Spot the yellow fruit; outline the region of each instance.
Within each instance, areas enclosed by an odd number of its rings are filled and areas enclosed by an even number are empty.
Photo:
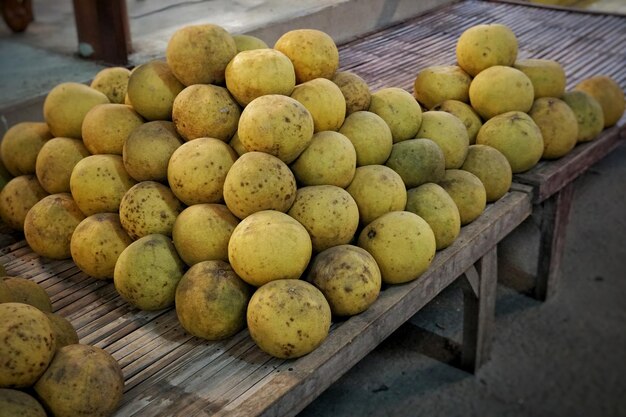
[[[78,268],[92,277],[100,279],[113,278],[115,264],[121,252],[133,241],[122,227],[118,213],[97,213],[86,218],[76,227],[70,241],[70,250],[72,258]]]
[[[459,211],[454,201],[446,191],[440,185],[433,183],[426,183],[414,188],[407,190],[407,201],[406,210],[416,214],[425,220],[431,228],[434,234],[436,243],[436,249],[441,250],[451,245],[456,239],[460,233],[461,223]]]
[[[0,344],[0,388],[14,388],[29,387],[37,381],[47,368],[55,353],[55,341],[51,325],[44,313],[32,306],[20,303],[9,302],[0,304],[0,340],[3,340]]]
[[[72,82],[66,82],[58,85],[51,90],[46,97],[43,107],[43,111],[44,117],[54,137],[65,137],[81,139],[81,129],[84,117],[95,105],[109,103],[109,100],[106,95],[86,85]]]
[[[109,353],[97,347],[80,344],[73,344],[61,348],[57,352],[48,369],[37,382],[34,387],[38,397],[45,407],[56,417],[93,416],[111,416],[116,409],[122,398],[124,385],[124,379],[119,364]]]
[[[21,122],[13,126],[7,130],[0,143],[0,155],[3,165],[13,176],[17,176],[27,174],[34,174],[36,170],[36,159],[42,147],[52,136],[46,124],[37,122]]]
[[[469,138],[465,126],[461,120],[450,113],[439,111],[427,111],[422,116],[422,122],[419,130],[416,135],[416,138],[426,138],[431,140],[437,144],[443,151],[446,169],[455,168],[459,168],[462,164],[467,154],[469,143]]]
[[[265,95],[253,100],[242,112],[237,132],[243,146],[249,151],[258,151],[267,153],[277,157],[284,162],[288,164],[294,161],[311,142],[314,130],[314,123],[310,113],[303,105],[296,100],[286,96],[278,95]]]
[[[518,43],[515,34],[504,24],[482,24],[471,27],[463,32],[457,41],[456,50],[456,54],[458,65],[466,71],[470,76],[475,76],[486,68],[499,65],[508,66],[512,66],[516,60],[518,49]]]
[[[573,111],[577,119],[578,129],[577,142],[584,142],[591,141],[601,133],[604,127],[604,118],[602,108],[596,99],[585,91],[579,90],[575,90],[564,93],[562,99]]]
[[[237,154],[239,156],[243,155],[245,153],[249,151],[242,145],[241,141],[237,132],[235,132],[235,133],[229,142],[229,144]]]
[[[202,24],[200,25],[189,25],[177,30],[169,40],[166,50],[166,60],[175,76],[186,86],[197,84],[219,84],[224,82],[224,73],[227,65],[237,52],[236,42],[225,29],[217,25],[211,24]]]
[[[238,53],[239,52],[250,50],[269,48],[267,44],[261,39],[257,37],[249,35],[241,34],[232,35],[235,42]]]
[[[479,73],[472,81],[469,91],[471,105],[482,118],[486,120],[503,113],[513,111],[528,112],[533,104],[534,96],[533,86],[531,80],[522,72],[512,67],[500,66],[493,66]]]
[[[550,97],[536,99],[528,115],[533,119],[541,131],[544,144],[544,149],[542,157],[546,159],[554,159],[562,157],[573,149],[577,142],[578,132],[578,126],[576,116],[566,103],[559,99]]]
[[[294,203],[287,213],[305,227],[311,238],[313,251],[320,252],[330,247],[350,243],[359,225],[359,213],[357,204],[348,192],[341,188],[331,185],[317,185],[298,189]]]
[[[407,188],[412,188],[427,182],[437,182],[443,177],[445,169],[445,158],[442,149],[433,141],[429,139],[413,139],[393,144],[392,153],[385,164],[399,174]]]
[[[111,154],[122,155],[123,146],[129,134],[137,127],[143,124],[144,120],[132,107],[122,104],[105,104],[94,106],[85,116],[82,127],[82,135],[84,144],[91,154]]]
[[[497,149],[506,157],[510,164],[513,173],[520,173],[534,167],[541,158],[544,149],[543,140],[540,129],[529,115],[525,113],[519,112],[509,112],[497,116],[489,120],[482,126],[477,135],[476,144],[488,145]]]
[[[32,396],[22,391],[11,389],[0,388],[0,417],[14,417],[18,416],[23,417],[46,417],[47,415],[41,404]]]
[[[533,86],[535,99],[543,97],[553,97],[560,98],[564,93],[566,85],[566,77],[564,69],[557,61],[545,59],[524,59],[515,62],[514,67],[526,74],[531,81]]]
[[[332,80],[340,89],[344,97],[346,104],[346,116],[358,111],[367,111],[370,105],[371,94],[368,85],[365,80],[356,74],[348,71],[341,71],[336,72]]]
[[[386,213],[394,211],[404,210],[406,203],[406,189],[401,177],[389,167],[382,165],[368,165],[356,169],[355,177],[352,182],[346,189],[355,200],[359,209],[360,223],[365,225]]]
[[[327,34],[321,31],[312,29],[296,29],[288,32],[282,35],[277,41],[274,46],[275,49],[285,54],[292,61],[295,71],[297,84],[303,83],[318,78],[323,78],[332,79],[339,65],[339,57],[338,50],[332,38]]]
[[[117,212],[123,195],[137,182],[129,176],[124,167],[122,156],[102,154],[89,156],[80,160],[75,166],[70,177],[70,187],[72,196],[81,211],[87,216],[101,212]]]
[[[176,218],[183,209],[183,205],[168,187],[160,183],[152,181],[143,181],[130,188],[122,197],[119,208],[119,214],[121,225],[131,238],[135,239],[152,234],[161,234],[170,236]]]
[[[454,100],[446,100],[432,108],[432,110],[439,111],[443,111],[453,115],[460,119],[464,124],[467,130],[470,145],[475,143],[477,134],[482,124],[482,120],[471,106],[462,102]]]
[[[60,193],[45,197],[34,205],[27,214],[24,223],[24,233],[26,241],[34,252],[41,256],[53,259],[65,259],[71,257],[70,248],[70,240],[75,228],[85,217],[69,193]]]
[[[584,91],[588,93],[599,102],[602,108],[604,117],[604,127],[606,128],[614,125],[619,121],[623,114],[626,106],[624,92],[617,82],[609,76],[601,75],[597,75],[586,79],[577,84],[574,89]]]
[[[73,344],[79,344],[79,338],[76,331],[70,322],[65,318],[58,314],[45,312],[46,316],[49,320],[54,334],[55,344],[55,351],[59,350],[61,347]]]
[[[244,218],[256,212],[264,210],[274,210],[285,212],[291,207],[296,196],[296,183],[294,175],[286,164],[274,156],[261,152],[249,152],[239,157],[228,172],[224,184],[224,201],[231,212],[240,219]]]
[[[295,87],[295,72],[292,64],[288,57],[281,52],[273,49],[255,49],[238,53],[229,63],[225,71],[226,86],[240,105],[245,106],[259,96],[270,94],[290,95]]]
[[[52,306],[50,298],[44,288],[32,280],[20,277],[5,277],[0,279],[4,284],[8,290],[10,296],[9,301],[31,305],[43,312],[52,312]]]
[[[312,244],[307,230],[296,220],[284,213],[273,210],[264,210],[252,214],[240,222],[235,228],[231,236],[228,247],[229,262],[234,270],[243,280],[252,285],[259,286],[274,280],[297,279],[301,276],[309,262],[312,252]]]
[[[314,134],[311,143],[291,165],[291,169],[299,183],[304,186],[315,185],[334,185],[343,188],[347,187],[353,179],[356,168],[356,151],[349,139],[340,133],[332,131],[325,131]]]
[[[38,154],[36,164],[36,175],[42,187],[50,194],[66,192],[70,192],[70,178],[74,167],[80,160],[90,155],[90,153],[81,140],[68,138],[53,138],[45,143]]]
[[[377,300],[381,287],[381,274],[375,259],[366,251],[358,246],[348,245],[341,245],[327,249],[315,256],[307,273],[306,280],[314,285],[321,291],[328,302],[333,315],[340,316],[351,316],[365,311]]]
[[[383,215],[367,225],[361,232],[358,239],[358,246],[364,249],[374,257],[380,269],[383,283],[396,284],[408,282],[416,279],[427,270],[435,255],[436,247],[435,237],[432,230],[426,221],[417,215],[407,211],[394,211]]]
[[[467,156],[461,169],[470,172],[478,177],[484,185],[486,192],[487,202],[493,202],[498,200],[508,192],[512,182],[512,172],[511,167],[506,157],[499,151],[492,147],[484,145],[471,145]]]
[[[188,205],[203,203],[217,203],[223,200],[224,181],[229,170],[237,158],[235,151],[227,144],[217,139],[211,138],[198,138],[179,147],[172,153],[168,166],[168,182],[172,191],[181,201]]]
[[[457,169],[446,170],[443,180],[438,183],[450,196],[454,201],[457,206],[462,226],[470,223],[480,216],[486,207],[486,190],[480,179],[470,172]]]
[[[127,92],[129,100],[132,104],[133,109],[145,118],[149,120],[171,120],[173,104],[175,97],[184,89],[184,85],[175,77],[167,63],[163,61],[154,60],[136,67],[129,79]]]
[[[346,109],[346,103],[343,94],[337,85],[328,79],[322,78],[316,78],[296,86],[291,94],[292,98],[300,102],[310,113],[314,122],[314,132],[327,131],[335,131],[339,129],[344,122]]]
[[[347,137],[352,143],[356,152],[357,162],[357,166],[374,165],[383,165],[388,158],[391,152],[393,144],[393,140],[391,131],[385,120],[376,114],[368,111],[358,111],[349,115],[345,120],[339,132]]]
[[[242,279],[237,276],[228,263],[221,261],[204,261],[194,265],[183,275],[177,287],[175,300],[177,318],[185,330],[195,336],[210,340],[219,340],[232,336],[245,326],[246,318],[246,310],[251,294],[251,289]]]
[[[247,315],[247,324],[252,338],[261,349],[272,356],[280,358],[295,358],[303,356],[317,348],[327,337],[331,322],[331,311],[328,303],[321,292],[314,286],[306,281],[291,279],[270,282],[257,290],[253,295],[248,306]]]
[[[172,242],[167,236],[160,234],[151,234],[140,238],[131,244],[121,253],[115,266],[114,275],[114,285],[121,297],[134,307],[144,310],[159,310],[174,305],[176,287],[184,273],[185,265],[178,255]]]
[[[414,95],[417,100],[428,109],[432,109],[436,105],[446,100],[457,100],[463,102],[469,102],[469,87],[471,82],[471,78],[463,69],[455,65],[450,66],[433,66],[425,68],[419,72],[414,81]]]
[[[372,94],[370,104],[369,111],[374,113],[381,117],[387,124],[391,131],[394,144],[395,143],[415,137],[420,127],[422,120],[422,111],[419,105],[413,96],[403,89],[394,87],[382,89]]]
[[[239,106],[225,88],[212,85],[192,85],[179,92],[173,103],[172,118],[178,132],[187,141],[202,137],[212,137],[227,142],[236,131],[241,113]]]
[[[22,175],[10,180],[0,192],[0,216],[3,222],[13,229],[23,231],[25,217],[31,207],[43,198],[48,195],[34,175]]]
[[[190,266],[203,261],[215,260],[228,261],[228,242],[235,227],[240,221],[228,209],[224,204],[195,204],[184,209],[176,218],[172,231],[173,242],[181,258]]]
[[[106,68],[98,72],[90,84],[91,87],[105,94],[111,103],[124,104],[124,102],[127,90],[128,81],[130,77],[131,71],[123,67],[112,67],[110,68]]]

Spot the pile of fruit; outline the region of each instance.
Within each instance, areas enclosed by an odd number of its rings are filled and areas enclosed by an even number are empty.
[[[0,215],[6,224],[23,232],[29,245],[39,255],[54,259],[72,258],[81,271],[97,279],[111,279],[122,298],[139,309],[154,310],[175,306],[181,326],[193,335],[211,340],[229,337],[247,326],[253,339],[266,353],[283,358],[300,357],[318,347],[328,334],[332,317],[345,317],[364,312],[377,298],[382,286],[417,280],[428,268],[436,252],[454,243],[463,226],[475,220],[489,204],[508,192],[513,174],[531,169],[541,158],[552,159],[565,155],[579,142],[589,141],[620,118],[624,110],[624,93],[610,77],[596,76],[583,81],[572,91],[565,92],[565,72],[557,62],[543,59],[517,60],[518,40],[506,25],[494,24],[474,26],[461,35],[457,44],[457,65],[429,67],[417,73],[413,94],[394,86],[371,93],[365,80],[353,73],[339,71],[339,52],[333,40],[321,31],[305,29],[286,32],[272,48],[251,36],[232,36],[216,24],[182,27],[170,38],[165,59],[148,62],[133,69],[109,68],[98,73],[90,86],[68,82],[51,89],[44,104],[45,123],[19,123],[5,134],[0,149],[3,164],[13,177],[0,192]]]

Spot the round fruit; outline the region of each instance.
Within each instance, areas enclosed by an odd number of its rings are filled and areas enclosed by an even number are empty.
[[[391,131],[385,120],[376,114],[368,111],[358,111],[349,115],[345,120],[339,132],[347,137],[352,143],[356,152],[357,162],[357,166],[374,165],[383,165],[388,158],[392,150],[393,140]]]
[[[566,82],[566,77],[564,69],[557,61],[545,59],[526,59],[516,61],[514,67],[526,74],[531,81],[533,86],[535,99],[542,97],[553,97],[558,98],[562,96],[565,90]]]
[[[71,174],[76,164],[82,159],[91,155],[81,140],[68,138],[53,138],[46,142],[38,154],[36,164],[36,175],[42,187],[50,194],[66,192],[70,192],[70,180]]]
[[[512,67],[500,66],[493,66],[479,73],[473,80],[470,86],[469,93],[471,105],[482,118],[486,120],[503,113],[513,111],[528,112],[533,104],[534,94],[533,86],[531,80],[522,72]]]
[[[41,404],[32,396],[22,391],[17,390],[0,388],[0,417],[46,417],[47,415]]]
[[[342,92],[338,86],[330,80],[323,78],[317,78],[298,85],[292,90],[291,97],[301,103],[310,113],[314,122],[314,132],[327,131],[335,131],[339,129],[344,122],[346,110],[346,102]]]
[[[27,174],[34,174],[36,170],[36,160],[39,153],[42,148],[52,136],[46,123],[32,122],[22,122],[16,124],[7,130],[0,143],[0,155],[3,165],[13,176],[17,176]]]
[[[577,143],[578,131],[578,125],[576,117],[574,113],[566,103],[559,99],[551,97],[544,97],[536,100],[528,114],[537,125],[541,131],[544,144],[544,149],[542,157],[546,159],[554,159],[559,158],[570,152]]]
[[[471,82],[471,78],[463,69],[455,65],[450,66],[433,66],[425,68],[419,72],[414,82],[414,95],[417,100],[428,109],[432,109],[436,105],[446,100],[457,100],[463,102],[469,102],[469,87]]]
[[[254,36],[242,34],[232,35],[234,41],[236,42],[237,52],[240,52],[250,50],[269,48],[269,46],[261,39]]]
[[[458,209],[462,226],[470,223],[480,216],[486,206],[486,190],[479,178],[470,172],[457,169],[446,170],[443,180],[438,183],[450,196],[454,201]]]
[[[3,222],[13,229],[22,231],[24,226],[24,221],[29,210],[34,205],[48,194],[41,186],[35,175],[23,175],[14,178],[5,185],[0,192],[0,216]]]
[[[581,90],[575,90],[564,93],[562,99],[572,110],[577,118],[578,130],[577,142],[586,142],[592,140],[600,134],[604,127],[604,118],[602,108],[596,99],[586,92]]]
[[[480,117],[470,105],[456,100],[446,100],[432,108],[432,110],[439,111],[443,111],[452,114],[461,120],[465,126],[467,130],[470,145],[474,144],[476,140],[476,136],[482,125],[482,121]]]
[[[602,75],[598,75],[586,79],[577,84],[574,89],[587,92],[598,101],[602,108],[604,117],[604,127],[606,128],[614,125],[619,121],[623,114],[626,106],[624,92],[617,82],[609,76]]]
[[[334,75],[339,65],[339,53],[334,41],[329,35],[321,31],[312,29],[296,29],[288,32],[282,35],[277,41],[274,46],[275,49],[285,54],[292,62],[295,70],[296,78],[296,83],[300,84],[316,78],[324,78],[331,79]]]
[[[460,119],[450,113],[439,111],[427,111],[422,116],[422,122],[419,130],[416,135],[416,138],[426,138],[432,140],[442,149],[444,157],[446,169],[455,168],[459,168],[462,164],[467,154],[467,150],[469,145],[469,139],[466,127]]]
[[[123,146],[129,134],[137,127],[143,124],[144,120],[132,107],[124,104],[104,104],[95,106],[86,114],[82,126],[82,135],[84,144],[91,154],[111,154],[122,155]]]
[[[427,182],[437,182],[443,177],[445,169],[445,156],[440,146],[430,139],[411,139],[394,144],[390,156],[385,164],[399,174],[407,188],[411,188]]]
[[[79,343],[79,338],[77,333],[72,324],[64,317],[56,313],[46,312],[46,316],[50,322],[52,330],[54,334],[55,344],[55,351],[59,350],[61,347]]]
[[[50,298],[44,288],[35,282],[25,278],[19,277],[8,277],[0,278],[0,279],[9,291],[10,297],[9,301],[26,304],[30,305],[37,308],[43,312],[52,312],[52,306]]]
[[[478,177],[484,185],[488,203],[496,201],[507,193],[512,183],[512,172],[510,164],[504,155],[499,151],[492,147],[484,145],[471,145],[467,156],[461,169],[470,172]]]
[[[340,89],[344,97],[346,104],[346,116],[358,111],[367,111],[370,105],[371,94],[368,86],[365,80],[356,74],[348,71],[341,71],[336,73],[332,80]]]
[[[414,138],[418,131],[422,121],[422,111],[418,103],[412,95],[403,89],[394,87],[382,89],[372,94],[370,104],[369,111],[374,113],[381,117],[387,124],[391,131],[394,143],[409,139]]]
[[[124,67],[111,67],[109,68],[105,68],[97,73],[90,85],[92,88],[105,94],[111,103],[124,104],[127,90],[128,81],[130,77],[131,71]]]
[[[457,42],[456,49],[456,55],[459,66],[463,68],[469,75],[475,76],[482,71],[487,68],[498,65],[509,66],[513,65],[516,59],[518,50],[518,44],[516,36],[507,26],[500,24],[481,24],[469,28],[462,33]]]
[[[134,110],[148,120],[171,120],[173,104],[175,97],[186,87],[175,77],[167,63],[163,61],[154,60],[136,67],[133,71],[129,78],[127,94]]]

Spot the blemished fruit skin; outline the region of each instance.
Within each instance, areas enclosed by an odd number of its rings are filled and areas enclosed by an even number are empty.
[[[485,69],[497,65],[509,66],[513,65],[517,57],[518,49],[518,43],[515,35],[510,28],[504,25],[495,23],[496,24],[484,24],[472,26],[461,34],[457,41],[456,50],[457,64],[473,77]]]
[[[365,111],[369,108],[371,97],[371,93],[368,85],[366,81],[355,73],[344,71],[338,71],[332,79],[332,80],[340,89],[344,97],[346,104],[346,116],[358,111]]]
[[[36,159],[43,146],[53,137],[46,123],[34,122],[22,122],[14,125],[6,131],[0,143],[0,158],[5,169],[13,176],[32,174],[36,173]]]
[[[433,66],[425,68],[419,72],[414,81],[414,95],[417,100],[428,109],[432,109],[436,105],[446,100],[457,100],[463,102],[469,102],[469,88],[471,81],[471,77],[459,66],[454,65],[452,66]]]
[[[32,396],[23,391],[5,388],[0,388],[0,417],[48,417],[42,405]]]
[[[458,169],[446,170],[443,180],[438,183],[450,196],[454,201],[459,211],[461,223],[462,226],[470,223],[480,216],[486,207],[486,193],[485,188],[480,179],[470,172]]]
[[[420,128],[416,134],[416,138],[426,138],[435,142],[443,151],[446,169],[459,168],[462,164],[467,154],[469,143],[469,138],[466,127],[460,119],[452,114],[446,112],[433,110],[423,113]]]
[[[139,66],[134,69],[129,79],[127,90],[127,96],[134,110],[143,116],[146,120],[171,120],[173,104],[175,98],[185,87],[174,75],[166,62],[158,60],[153,60]]]
[[[578,130],[577,143],[591,141],[601,133],[604,128],[604,117],[602,108],[598,101],[585,91],[579,90],[574,90],[563,93],[562,99],[572,110],[577,118]]]
[[[321,31],[313,29],[297,29],[284,33],[276,42],[273,48],[283,53],[292,61],[295,71],[296,79],[296,83],[300,84],[316,78],[323,78],[332,79],[339,66],[339,55],[337,47],[333,39],[327,34]]]
[[[130,106],[123,104],[102,104],[93,107],[85,116],[82,126],[82,136],[84,144],[91,154],[111,154],[122,155],[123,147],[128,135],[136,128],[144,123],[144,119]]]
[[[486,189],[487,203],[496,201],[507,193],[512,183],[512,172],[510,164],[504,155],[496,149],[492,147],[484,145],[471,145],[467,156],[461,169],[472,173],[480,179]]]
[[[616,124],[622,116],[626,107],[624,92],[616,81],[610,77],[605,75],[596,75],[581,81],[573,88],[576,90],[585,91],[598,101],[602,108],[604,117],[604,127],[607,128]]]
[[[541,131],[544,144],[544,150],[542,156],[545,159],[556,159],[565,155],[571,151],[577,143],[578,133],[578,124],[576,116],[569,106],[563,101],[559,99],[551,97],[544,97],[536,100],[528,113],[535,122]]]
[[[46,142],[37,156],[35,173],[42,187],[50,194],[65,192],[70,192],[70,179],[74,166],[82,159],[90,155],[90,153],[81,140],[68,138],[53,138]]]
[[[391,154],[388,159],[385,165],[391,168],[400,175],[407,188],[412,188],[428,182],[437,182],[444,177],[445,165],[445,157],[440,145],[429,139],[411,139],[409,140],[400,142],[393,145]]]
[[[411,94],[401,88],[393,87],[389,87],[377,91],[371,95],[370,105],[368,111],[375,113],[385,121],[391,130],[393,141],[395,143],[415,137],[419,129],[422,122],[422,111],[420,105]]]
[[[23,231],[24,223],[27,214],[31,207],[48,195],[34,175],[21,175],[10,180],[3,188],[0,192],[0,216],[7,225],[14,230]]]
[[[565,91],[566,83],[566,77],[564,69],[557,61],[546,59],[523,59],[515,62],[514,67],[528,76],[533,85],[535,99],[543,97],[551,97],[560,98]]]
[[[340,128],[344,121],[346,112],[346,103],[343,94],[338,86],[330,80],[323,78],[317,78],[298,85],[294,89],[290,96],[303,104],[310,113],[314,122],[314,132],[327,131],[336,131]]]
[[[253,295],[248,305],[247,314],[247,324],[252,338],[261,349],[272,356],[280,358],[295,358],[303,356],[312,351],[320,345],[328,335],[331,322],[331,309],[322,292],[313,285],[303,280],[291,279],[282,279],[267,283],[258,289]]]
[[[111,103],[124,104],[127,90],[128,81],[130,77],[131,71],[124,67],[109,67],[98,72],[90,84],[91,87],[105,94]]]
[[[13,277],[7,276],[0,279],[6,286],[9,291],[10,296],[8,301],[26,304],[33,306],[46,313],[52,312],[52,306],[50,298],[44,288],[35,282],[29,279],[20,277]]]
[[[469,104],[455,100],[446,100],[432,108],[432,110],[439,111],[444,111],[452,114],[459,118],[464,124],[468,132],[469,144],[471,145],[475,143],[477,134],[482,124],[481,118]]]

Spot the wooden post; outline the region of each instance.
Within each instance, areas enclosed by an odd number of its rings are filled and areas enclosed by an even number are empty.
[[[132,50],[127,9],[125,0],[73,0],[73,4],[79,44],[79,55],[91,59],[103,61],[110,64],[125,65],[128,61],[128,55]]]

